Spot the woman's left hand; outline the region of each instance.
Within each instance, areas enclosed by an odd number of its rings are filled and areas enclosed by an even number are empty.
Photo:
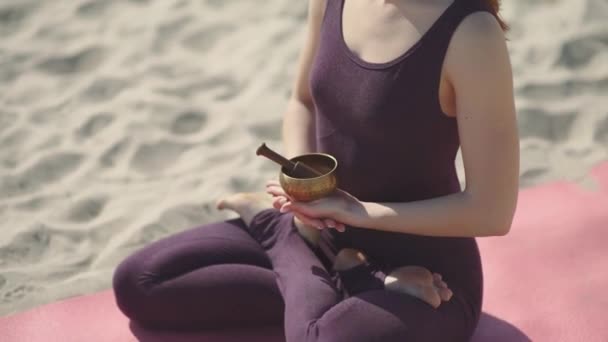
[[[267,183],[267,192],[275,196],[283,196],[285,200],[282,200],[281,212],[286,212],[291,211],[299,213],[312,218],[329,219],[349,225],[357,226],[366,213],[364,206],[357,198],[343,190],[338,189],[330,195],[317,200],[306,202],[296,201],[286,197],[283,190],[278,183],[274,186],[272,181]]]

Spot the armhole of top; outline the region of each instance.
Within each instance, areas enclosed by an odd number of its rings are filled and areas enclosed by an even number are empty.
[[[457,115],[451,116],[447,115],[443,110],[441,106],[440,89],[444,67],[448,52],[452,43],[454,35],[465,19],[471,15],[480,12],[492,13],[487,10],[479,8],[468,10],[453,21],[450,30],[447,31],[444,40],[441,45],[441,49],[439,55],[439,62],[438,60],[439,68],[438,72],[433,79],[435,79],[433,89],[436,109],[444,119],[451,120],[456,120]]]
[[[330,5],[330,4],[332,0],[324,0],[325,2],[324,11],[322,17],[320,28],[320,31],[322,28],[325,24],[327,15]]]

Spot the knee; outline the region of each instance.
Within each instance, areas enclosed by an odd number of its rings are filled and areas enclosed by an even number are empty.
[[[333,266],[334,270],[345,270],[356,266],[366,261],[366,258],[364,254],[358,250],[350,248],[344,248],[339,251],[335,258]]]
[[[410,339],[411,335],[406,325],[392,313],[372,308],[386,308],[384,291],[368,291],[359,295],[344,300],[334,306],[324,314],[321,318],[306,322],[302,328],[294,333],[292,329],[290,335],[289,326],[286,332],[287,341],[344,342],[409,341],[430,341],[426,339]]]
[[[150,287],[146,283],[143,270],[141,268],[141,263],[131,256],[123,261],[115,270],[113,275],[112,284],[115,297],[116,303],[120,310],[128,317],[132,319],[140,318],[146,311],[145,304],[145,296]]]

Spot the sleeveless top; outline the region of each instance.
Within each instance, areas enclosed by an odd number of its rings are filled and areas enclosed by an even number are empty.
[[[460,186],[454,163],[459,144],[456,118],[447,117],[441,110],[439,99],[440,78],[444,57],[451,37],[457,26],[466,15],[476,11],[456,0],[446,9],[416,44],[398,57],[386,63],[371,63],[358,58],[346,45],[342,30],[342,14],[345,0],[327,0],[327,5],[321,28],[319,45],[310,73],[310,87],[316,111],[316,137],[317,151],[333,155],[338,160],[337,177],[339,187],[363,201],[390,202],[404,202],[432,198],[460,191]]]
[[[328,0],[321,29],[319,44],[310,75],[310,88],[315,106],[317,151],[333,155],[338,160],[337,177],[339,187],[363,201],[386,202],[405,202],[433,198],[461,191],[455,167],[455,157],[460,144],[456,119],[447,116],[442,112],[439,101],[439,87],[443,61],[451,38],[459,23],[469,14],[483,9],[470,7],[456,0],[445,10],[418,42],[400,56],[386,63],[369,63],[359,58],[349,50],[342,36],[342,11],[345,0]],[[469,237],[437,237],[385,231],[348,226],[346,232],[340,233],[333,229],[325,229],[321,233],[326,244],[320,243],[321,252],[333,256],[335,246],[347,246],[362,250],[375,265],[386,272],[403,265],[418,265],[442,274],[455,294],[452,300],[459,302],[472,332],[481,312],[483,287],[481,262],[476,240]]]

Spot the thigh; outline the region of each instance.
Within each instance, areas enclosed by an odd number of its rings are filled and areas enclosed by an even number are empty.
[[[159,327],[202,327],[206,325],[217,326],[234,322],[250,323],[280,323],[283,312],[283,302],[276,285],[276,279],[269,260],[265,252],[249,234],[241,219],[234,219],[196,227],[155,242],[134,253],[122,262],[115,271],[113,281],[117,304],[127,316],[142,323]]]
[[[223,327],[273,325],[279,326],[283,323],[284,303],[277,286],[274,272],[268,269],[244,264],[219,264],[205,267],[164,281],[149,289],[145,295],[140,297],[130,307],[135,309],[133,319],[145,325],[156,328],[214,329]]]
[[[204,266],[229,263],[253,265],[271,269],[271,263],[264,251],[248,232],[244,222],[239,218],[211,223],[189,229],[154,242],[135,252],[123,262],[138,268],[140,272],[144,272],[159,278],[168,278],[179,275]]]
[[[468,321],[465,307],[458,299],[453,299],[436,309],[416,298],[405,294],[382,290],[373,290],[359,293],[344,300],[327,312],[317,323],[324,336],[319,342],[336,342],[349,341],[372,342],[376,341],[393,342],[424,341],[464,342],[468,341],[475,325]]]

